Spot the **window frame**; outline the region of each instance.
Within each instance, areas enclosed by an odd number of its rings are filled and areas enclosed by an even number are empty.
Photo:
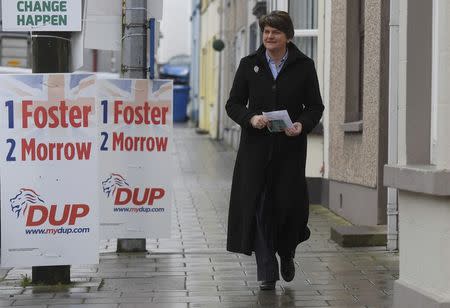
[[[294,29],[294,37],[300,38],[305,37],[315,37],[317,41],[317,60],[315,64],[318,77],[319,81],[319,85],[322,93],[328,85],[328,81],[324,79],[326,74],[324,64],[328,56],[326,53],[326,48],[328,44],[325,40],[325,26],[326,21],[325,19],[325,15],[327,8],[326,2],[322,0],[317,0],[317,28],[313,29],[300,29],[298,28]],[[267,12],[270,12],[274,10],[282,10],[291,13],[289,10],[289,0],[267,0]]]
[[[313,28],[309,29],[305,28],[295,28],[294,31],[294,39],[297,38],[315,38],[316,41],[317,55],[318,58],[318,52],[319,28],[319,22],[317,22],[317,28]],[[290,2],[293,0],[286,0],[284,4],[281,6],[285,6],[290,15],[292,16],[290,8]],[[318,7],[317,8],[317,16],[314,16],[317,21],[318,21],[319,17],[319,11]],[[319,6],[319,2],[320,0],[317,1],[317,6],[318,6]],[[318,62],[318,59],[315,59],[315,62]],[[313,56],[315,55],[310,55]]]
[[[366,16],[365,12],[366,6],[366,0],[355,0],[347,2],[346,39],[346,86],[345,93],[346,99],[344,123],[342,125],[344,132],[351,133],[361,133],[363,126],[364,83],[365,34],[366,30]]]

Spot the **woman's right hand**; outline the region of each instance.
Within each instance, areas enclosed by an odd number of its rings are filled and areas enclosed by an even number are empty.
[[[262,129],[266,127],[269,122],[269,121],[265,116],[261,115],[254,115],[250,120],[251,125],[255,128],[258,129]]]

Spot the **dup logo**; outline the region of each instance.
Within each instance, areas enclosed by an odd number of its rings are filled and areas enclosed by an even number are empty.
[[[40,226],[47,223],[53,226],[61,226],[66,224],[70,225],[74,225],[78,219],[87,216],[90,210],[89,206],[86,204],[65,204],[63,207],[63,213],[57,215],[58,204],[52,204],[48,206],[42,197],[32,189],[26,188],[22,188],[16,196],[10,199],[11,210],[18,220],[19,219],[24,216],[26,220],[25,227],[31,227]]]
[[[114,197],[114,206],[122,206],[130,204],[138,206],[147,205],[153,206],[154,202],[163,198],[165,194],[165,190],[161,188],[149,188],[141,189],[137,187],[135,188],[131,188],[126,179],[121,175],[116,173],[112,173],[106,180],[102,181],[102,185],[103,191],[107,198]]]

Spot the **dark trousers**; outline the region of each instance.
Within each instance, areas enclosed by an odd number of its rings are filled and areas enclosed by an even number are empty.
[[[279,280],[279,267],[276,255],[277,251],[280,257],[294,257],[295,251],[290,251],[281,256],[278,251],[277,246],[277,232],[280,228],[276,224],[276,202],[277,198],[273,189],[274,185],[273,181],[277,181],[276,173],[279,169],[280,165],[276,159],[270,162],[265,176],[266,182],[260,196],[260,199],[257,205],[256,212],[256,226],[254,247],[257,266],[257,281],[274,281]]]
[[[256,221],[255,244],[254,244],[257,267],[257,281],[274,281],[279,280],[279,271],[278,262],[276,257],[275,236],[275,230],[272,219],[272,208],[271,203],[266,200],[267,195],[266,188],[262,193],[260,202],[258,204],[256,214]]]

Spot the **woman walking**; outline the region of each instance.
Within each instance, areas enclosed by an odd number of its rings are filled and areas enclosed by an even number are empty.
[[[309,238],[310,232],[307,226],[309,211],[309,204],[305,173],[307,142],[307,135],[319,122],[324,108],[320,94],[314,62],[304,54],[290,41],[294,35],[293,23],[289,15],[282,11],[274,11],[260,19],[260,28],[263,33],[263,44],[256,52],[242,59],[237,70],[226,108],[229,117],[241,126],[241,139],[234,170],[229,212],[227,247],[228,251],[250,255],[255,252],[257,267],[257,278],[261,283],[260,290],[273,290],[279,277],[279,270],[285,281],[291,281],[295,274],[294,258],[296,246]],[[268,128],[272,123],[261,113],[286,109],[294,125],[281,132],[271,132]],[[280,270],[276,254],[280,256]]]

